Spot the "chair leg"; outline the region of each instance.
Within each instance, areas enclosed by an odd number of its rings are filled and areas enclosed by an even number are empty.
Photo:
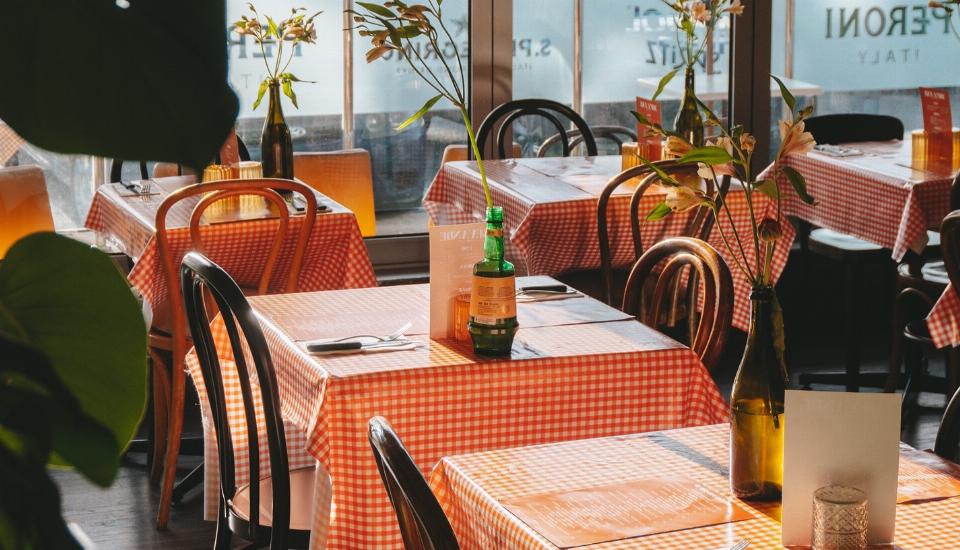
[[[898,294],[894,301],[892,327],[891,350],[888,365],[887,377],[883,392],[892,393],[900,386],[901,369],[903,365],[904,359],[905,338],[903,333],[906,322],[904,316],[904,295]]]
[[[164,464],[164,473],[161,486],[160,505],[157,518],[157,529],[165,529],[167,525],[171,508],[179,454],[183,424],[183,412],[185,396],[185,375],[183,362],[174,360],[171,364],[171,381],[166,452]]]
[[[945,374],[947,382],[947,399],[949,400],[957,391],[960,386],[960,349],[951,347],[947,349],[946,357]]]
[[[150,481],[156,485],[160,480],[162,472],[163,458],[165,453],[169,411],[170,392],[167,366],[160,356],[152,348],[149,353],[151,362],[153,409],[153,442],[150,463]]]
[[[845,268],[845,312],[844,316],[846,343],[846,357],[845,361],[847,382],[846,387],[847,392],[859,392],[860,356],[860,337],[861,333],[860,320],[860,297],[861,293],[858,285],[861,280],[862,266],[857,262],[848,262]]]
[[[905,421],[910,409],[910,404],[914,396],[911,395],[921,375],[920,358],[920,353],[916,345],[905,341],[905,352],[904,356],[907,376],[902,396],[901,409],[901,430],[906,425]]]
[[[221,498],[219,506],[219,512],[217,522],[214,546],[214,550],[227,550],[231,549],[231,545],[232,533],[229,527],[227,515],[225,508],[226,505]]]

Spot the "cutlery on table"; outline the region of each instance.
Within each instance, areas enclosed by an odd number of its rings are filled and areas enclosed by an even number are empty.
[[[523,302],[531,302],[555,300],[584,296],[583,294],[562,284],[557,285],[545,285],[525,286],[521,287],[517,294],[518,301]]]
[[[743,539],[738,542],[729,548],[729,550],[744,550],[750,545],[750,541],[746,539]]]
[[[392,333],[384,337],[373,335],[355,335],[331,340],[327,339],[316,341],[305,342],[308,351],[313,352],[348,351],[361,351],[385,348],[398,348],[403,345],[416,344],[408,340],[402,338],[407,330],[413,325],[409,321]],[[363,342],[358,340],[365,338],[376,340],[373,342]]]

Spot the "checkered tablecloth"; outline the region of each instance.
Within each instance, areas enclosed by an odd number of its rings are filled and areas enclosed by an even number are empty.
[[[558,275],[570,270],[599,268],[600,262],[596,215],[597,200],[607,181],[620,172],[620,156],[583,157],[492,160],[484,163],[494,204],[504,208],[507,256],[529,274]],[[426,194],[423,203],[434,223],[439,225],[477,222],[485,219],[485,204],[476,162],[449,162],[441,168]],[[615,267],[625,267],[635,260],[630,226],[629,205],[632,189],[624,184],[608,203],[608,220],[612,262]],[[746,331],[749,321],[751,286],[746,277],[731,261],[719,231],[715,228],[708,240],[728,262],[735,286],[733,326]],[[655,222],[644,222],[640,232],[646,248],[665,238],[682,234],[689,220],[689,214],[676,214]],[[735,186],[727,197],[734,222],[744,240],[748,257],[753,263],[755,256],[752,246],[747,246],[750,232],[749,213],[744,192]],[[778,279],[786,263],[794,236],[793,227],[784,223],[784,236],[776,250],[773,261],[773,280]],[[755,196],[755,212],[758,218],[776,218],[776,204],[763,195]],[[650,191],[641,201],[639,208],[643,217],[665,198],[662,192]],[[730,222],[721,216],[721,228],[734,247],[734,236]]]
[[[169,297],[156,243],[155,217],[160,204],[170,193],[183,186],[193,183],[193,176],[152,179],[152,188],[157,194],[135,197],[116,184],[106,184],[99,187],[87,216],[85,226],[105,234],[108,242],[136,261],[129,278],[155,310],[164,307]],[[300,282],[301,290],[319,290],[376,286],[374,273],[353,213],[326,197],[320,200],[332,208],[329,213],[318,213],[302,264]],[[277,229],[277,219],[251,219],[238,222],[203,224],[200,233],[206,254],[225,269],[242,287],[256,287],[262,273],[263,263],[274,240]],[[189,221],[192,210],[201,197],[195,196],[180,202],[168,212],[167,225],[173,254],[177,262],[190,249]],[[297,234],[303,220],[302,216],[291,216],[284,242],[271,284],[271,290],[282,290],[287,275]]]
[[[960,346],[960,297],[953,285],[949,284],[928,315],[926,321],[930,335],[935,345],[939,348]]]
[[[921,253],[927,242],[926,230],[938,228],[949,209],[949,193],[953,174],[939,174],[911,168],[911,145],[909,141],[892,141],[849,144],[863,151],[864,155],[836,158],[815,152],[787,157],[783,164],[794,168],[804,176],[810,194],[820,202],[815,206],[806,205],[792,192],[785,193],[784,209],[787,214],[842,233],[854,236],[891,250],[894,261],[900,261],[909,250]],[[789,184],[782,180],[781,187],[789,190]]]
[[[728,495],[728,426],[722,424],[693,428],[480,453],[443,458],[430,476],[430,483],[452,525],[461,549],[556,549],[549,541],[504,508],[499,502],[512,498],[560,491],[586,489],[654,477],[676,476],[692,479],[718,495]],[[780,542],[779,503],[744,503],[755,518],[743,521],[628,539],[579,547],[594,549],[727,549],[744,538],[749,540],[751,549],[783,548]],[[897,508],[895,541],[897,548],[935,550],[960,547],[960,497],[941,500],[899,504]]]
[[[306,448],[330,477],[332,494],[317,491],[311,545],[338,548],[402,548],[397,521],[379,476],[367,439],[367,421],[378,414],[390,420],[425,475],[444,455],[706,424],[727,421],[728,408],[707,371],[688,348],[590,298],[518,304],[521,326],[511,359],[484,359],[474,356],[468,344],[428,339],[428,286],[408,286],[254,297],[251,302],[261,318],[277,372],[284,416],[304,431]],[[306,352],[302,340],[349,335],[366,320],[369,334],[386,334],[409,320],[414,323],[407,335],[424,344],[420,349],[363,355],[313,356]],[[239,426],[243,417],[235,380],[230,380],[228,398],[234,423]],[[231,360],[222,322],[214,321],[213,330],[222,359]],[[208,436],[207,480],[216,480],[215,439]],[[207,511],[215,511],[217,490],[208,483],[205,494]],[[205,392],[193,361],[188,362],[199,392]],[[246,463],[240,463],[239,484],[249,475]]]

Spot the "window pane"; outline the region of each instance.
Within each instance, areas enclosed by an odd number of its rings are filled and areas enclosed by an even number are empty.
[[[466,144],[467,140],[461,116],[445,99],[439,102],[430,113],[400,133],[394,129],[438,93],[423,81],[396,52],[390,51],[381,59],[369,64],[365,63],[365,53],[370,47],[370,39],[354,34],[354,146],[369,150],[372,159],[376,208],[378,212],[378,234],[402,232],[425,232],[427,219],[420,206],[424,192],[436,173],[445,147],[450,144]],[[443,19],[450,37],[440,28],[439,53],[423,39],[414,40],[415,49],[407,50],[423,57],[431,71],[445,81],[449,80],[439,56],[443,56],[459,81],[460,65],[468,78],[468,0],[448,0],[443,3]],[[454,43],[462,56],[459,62],[454,54]]]
[[[292,134],[295,151],[314,151],[342,149],[343,73],[343,0],[309,0],[296,4],[306,8],[310,14],[323,11],[314,21],[317,29],[317,44],[301,44],[288,70],[307,83],[293,84],[300,109],[296,109],[284,96],[282,107]],[[276,59],[276,47],[268,44],[262,52],[252,37],[239,35],[230,31],[228,44],[229,80],[240,100],[238,132],[255,160],[260,160],[260,135],[268,103],[265,98],[255,111],[253,107],[259,86],[267,73],[266,63],[274,63]],[[283,0],[258,0],[256,6],[260,15],[268,15],[279,21],[289,14],[291,3]],[[228,0],[227,5],[227,24],[249,13],[246,0]]]
[[[513,98],[546,98],[570,105],[573,99],[573,0],[513,0]]]
[[[816,115],[835,113],[860,113],[892,115],[901,119],[907,131],[922,127],[921,106],[917,88],[921,86],[947,88],[952,94],[954,124],[960,123],[960,71],[956,67],[954,52],[960,47],[960,42],[951,32],[942,11],[929,8],[926,2],[905,3],[894,0],[876,0],[868,4],[853,1],[819,0],[796,1],[793,19],[793,48],[788,52],[786,39],[787,17],[787,0],[774,0],[772,66],[774,74],[791,76],[799,82],[794,86],[801,89],[798,100],[802,105],[814,103]],[[771,135],[774,147],[780,142],[775,122],[783,115],[782,101],[773,97]],[[793,74],[787,74],[787,55],[792,56]]]
[[[677,46],[677,31],[671,10],[659,0],[639,0],[627,4],[615,3],[608,0],[583,0],[583,97],[585,118],[592,125],[619,125],[633,128],[637,123],[630,113],[635,107],[635,97],[651,98],[662,76],[671,70],[682,65],[683,61]],[[708,70],[711,89],[720,90],[719,97],[711,106],[718,114],[726,112],[727,78],[729,63],[729,17],[716,24],[713,40],[713,48],[702,55],[695,69],[698,75],[698,85],[707,86]],[[664,125],[671,129],[679,107],[683,86],[682,67],[660,98]],[[698,94],[706,91],[698,87]]]

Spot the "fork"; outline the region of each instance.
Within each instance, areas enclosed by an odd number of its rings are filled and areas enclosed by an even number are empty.
[[[743,539],[738,542],[732,546],[731,546],[729,550],[744,550],[750,545],[750,541],[747,539]]]
[[[331,340],[327,339],[314,340],[303,342],[307,345],[321,343],[334,343],[363,338],[371,338],[377,340],[377,343],[382,343],[391,342],[404,336],[405,332],[411,328],[412,322],[408,321],[392,333],[384,337],[375,335],[353,335]]]

